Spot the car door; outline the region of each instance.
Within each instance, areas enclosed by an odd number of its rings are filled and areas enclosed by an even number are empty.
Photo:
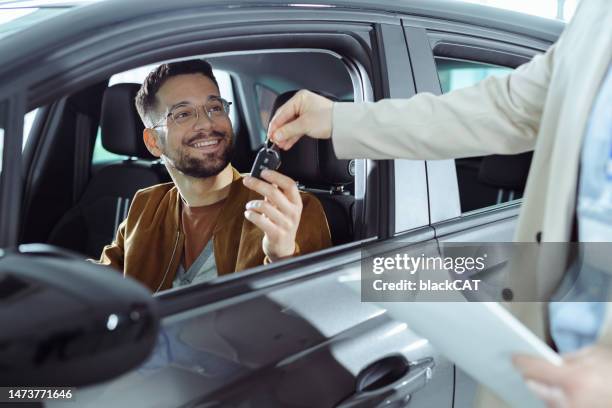
[[[512,241],[521,205],[522,191],[510,191],[501,184],[495,186],[494,176],[482,181],[484,170],[491,171],[491,165],[485,168],[483,163],[502,166],[517,162],[521,165],[495,169],[507,172],[516,171],[525,173],[516,177],[524,189],[530,158],[524,154],[513,156],[493,156],[486,158],[426,161],[431,224],[441,248],[441,256],[445,255],[444,247],[460,246],[471,247],[492,243]],[[490,75],[506,75],[514,68],[529,61],[535,54],[545,51],[555,38],[555,34],[538,37],[461,24],[416,21],[411,19],[404,19],[404,28],[418,92],[430,92],[437,95],[464,86],[469,86]],[[477,384],[457,366],[455,378],[454,407],[472,407]],[[489,285],[487,291],[497,287],[497,277],[494,267],[508,261],[508,253],[497,254],[495,265],[490,265],[483,271],[470,277],[483,279],[483,285]],[[452,70],[463,70],[452,85],[449,75],[458,74]],[[470,173],[475,165],[475,171]]]
[[[392,243],[417,256],[430,248],[435,234],[429,223],[424,161],[405,164],[401,174],[413,180],[414,194],[408,204],[395,201],[397,186],[393,161],[358,161],[356,168],[356,216],[359,228],[356,242],[217,279],[213,282],[168,291],[157,296],[164,319],[156,349],[150,359],[139,368],[111,382],[81,389],[76,397],[81,406],[355,406],[397,405],[451,407],[454,374],[452,365],[404,323],[391,319],[382,307],[362,301],[355,284],[361,281],[364,253],[375,254],[387,251]],[[410,97],[415,91],[412,78],[399,86],[392,85],[399,77],[412,76],[400,19],[392,15],[344,7],[329,10],[309,5],[273,6],[243,4],[239,7],[185,3],[153,4],[144,9],[123,2],[99,3],[69,12],[30,34],[45,39],[51,37],[53,28],[66,27],[47,51],[43,40],[31,54],[44,64],[28,68],[27,49],[19,49],[23,71],[29,90],[27,105],[32,108],[50,103],[83,86],[93,84],[118,71],[158,60],[246,49],[322,49],[340,56],[355,73],[356,99],[368,101],[390,96]],[[396,222],[409,208],[413,215],[397,227]]]

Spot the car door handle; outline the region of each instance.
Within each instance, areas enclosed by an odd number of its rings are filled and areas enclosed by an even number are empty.
[[[375,407],[383,407],[390,408],[407,406],[412,394],[424,387],[431,378],[433,373],[434,360],[431,356],[410,362],[403,355],[393,355],[374,362],[360,372],[356,381],[356,392],[338,405],[339,408]]]

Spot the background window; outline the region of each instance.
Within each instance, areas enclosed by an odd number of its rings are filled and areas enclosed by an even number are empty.
[[[459,159],[455,160],[462,213],[467,212],[515,200],[522,197],[531,160],[532,152],[515,155],[496,155]],[[446,93],[461,88],[471,86],[490,76],[505,76],[511,72],[512,68],[496,66],[477,62],[437,57],[436,64],[442,92]]]
[[[443,93],[447,93],[453,90],[473,85],[490,76],[504,76],[513,70],[506,67],[501,67],[480,63],[442,58],[436,58],[436,63],[441,87]]]
[[[110,152],[103,147],[102,142],[101,133],[101,129],[99,126],[98,128],[94,146],[92,158],[92,163],[95,164],[124,160],[128,158],[128,156],[119,155],[114,153]]]
[[[260,84],[256,84],[255,88],[257,96],[258,108],[261,122],[263,130],[267,130],[271,117],[270,117],[274,102],[279,94],[271,89],[267,87]]]

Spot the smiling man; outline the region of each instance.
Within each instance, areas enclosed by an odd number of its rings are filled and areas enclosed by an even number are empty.
[[[329,247],[331,243],[329,228],[320,202],[312,195],[299,192],[293,179],[273,171],[263,171],[264,181],[250,177],[243,177],[230,165],[234,137],[229,113],[230,103],[222,98],[210,64],[201,59],[160,65],[148,75],[136,97],[136,107],[146,127],[143,134],[144,142],[153,155],[162,159],[173,181],[141,190],[135,195],[127,217],[120,226],[115,241],[103,249],[100,262],[114,267],[140,281],[154,291],[203,281],[265,263]]]

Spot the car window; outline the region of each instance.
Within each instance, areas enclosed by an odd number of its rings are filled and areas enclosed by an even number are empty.
[[[34,109],[26,114],[24,117],[23,134],[23,148],[25,148],[25,146],[30,135],[34,121],[36,117],[38,110],[39,109]]]
[[[458,60],[443,58],[436,58],[437,69],[441,87],[443,93],[447,93],[453,90],[473,85],[490,76],[502,76],[507,75],[512,70],[511,68],[495,66],[487,64],[469,61]]]
[[[23,135],[22,148],[25,148],[26,143],[29,136],[38,109],[35,109],[24,115]],[[0,127],[0,169],[2,168],[3,150],[4,133],[4,129]]]
[[[44,172],[44,179],[32,194],[34,204],[28,211],[24,229],[39,242],[47,242],[82,254],[90,259],[99,259],[104,247],[113,242],[118,227],[127,215],[135,193],[139,190],[172,181],[165,166],[145,159],[135,163],[122,163],[127,157],[105,149],[102,143],[102,130],[98,127],[92,149],[92,166],[84,179],[74,176],[82,163],[75,161],[71,149],[59,149],[63,142],[68,146],[76,140],[78,130],[72,109],[57,110],[67,126],[56,129],[48,136],[56,141],[54,155],[48,155],[47,167],[62,173],[62,177],[52,177],[52,171]],[[231,125],[234,129],[231,164],[241,173],[248,173],[253,166],[258,149],[254,149],[252,134],[260,129],[260,120],[267,125],[276,99],[282,94],[304,88],[316,90],[351,99],[355,91],[350,69],[342,60],[332,55],[315,51],[289,52],[258,53],[254,56],[246,54],[217,54],[206,59],[215,68],[214,73],[219,85],[221,96],[233,103],[230,108]],[[285,166],[280,171],[294,180],[310,199],[319,199],[321,206],[308,206],[311,220],[308,225],[323,233],[319,237],[303,231],[309,238],[312,251],[326,248],[330,237],[332,245],[345,244],[356,240],[355,226],[357,195],[355,191],[354,166],[348,161],[325,167],[326,174],[314,177],[311,168],[318,166],[318,160],[332,160],[309,149],[290,159],[284,160]],[[117,98],[115,105],[102,104],[100,82],[74,92],[82,98],[89,98],[87,106],[100,106],[99,117],[108,114],[103,109],[117,109],[135,111],[132,98]],[[115,74],[109,78],[105,91],[118,84],[139,84],[158,63]],[[61,202],[52,217],[45,212],[36,209],[43,206],[42,198],[47,190],[52,191],[56,200]],[[308,72],[318,70],[332,73],[324,77],[305,76],[295,70],[296,65]],[[325,236],[325,228],[316,228],[316,222],[323,226],[323,211],[332,237]],[[197,282],[194,276],[181,276],[180,285]],[[234,246],[223,250],[235,258]],[[42,219],[49,225],[48,230],[41,230]],[[77,231],[70,229],[76,224],[84,226]],[[174,251],[173,246],[169,245],[170,256]],[[261,70],[255,72],[251,67],[256,66]],[[141,141],[143,135],[134,135]],[[81,210],[86,216],[80,218]],[[82,200],[86,193],[87,200]]]
[[[461,207],[462,212],[468,212],[516,200],[521,198],[524,190],[524,181],[521,177],[517,180],[500,180],[498,169],[510,166],[517,169],[525,169],[525,179],[531,156],[527,154],[507,156],[494,155],[483,157],[474,157],[455,160]],[[442,92],[447,93],[457,89],[471,86],[490,76],[504,76],[511,72],[511,68],[498,66],[477,62],[437,57],[436,62],[438,75]]]
[[[109,151],[104,148],[102,144],[101,128],[99,126],[97,132],[92,157],[92,164],[99,164],[114,161],[124,160],[128,158],[127,156],[116,154]]]
[[[271,117],[270,117],[274,102],[279,94],[270,88],[260,84],[256,84],[255,88],[256,90],[258,106],[260,117],[261,122],[263,129],[267,129]]]
[[[34,109],[24,115],[23,120],[23,135],[22,148],[25,148],[26,143],[28,140],[28,136],[30,136],[30,132],[34,123],[38,109]],[[2,168],[2,158],[4,150],[4,129],[0,127],[0,171]]]

